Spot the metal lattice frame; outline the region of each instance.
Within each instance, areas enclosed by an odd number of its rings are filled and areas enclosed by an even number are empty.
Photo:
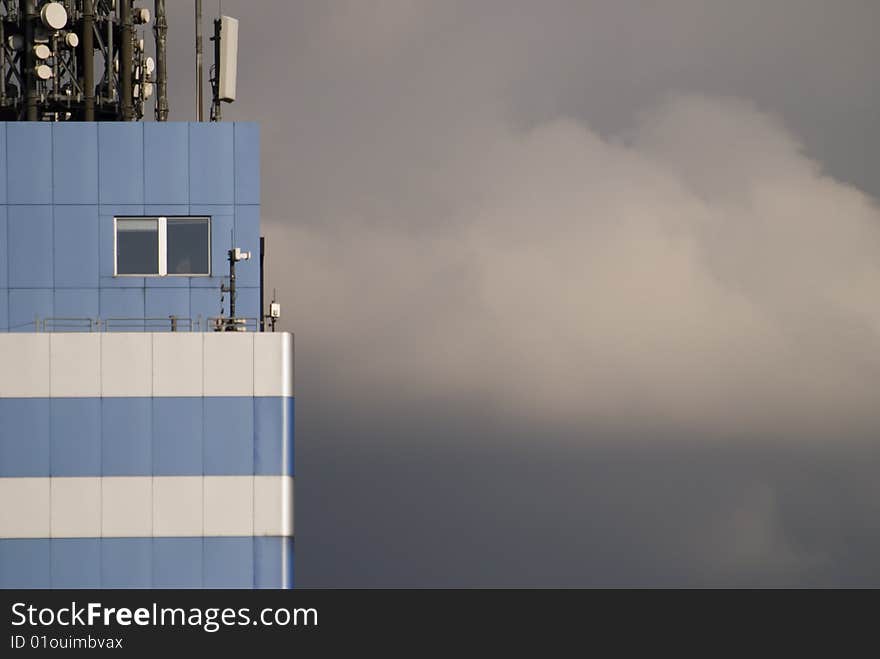
[[[143,30],[152,19],[147,10],[134,7],[134,0],[0,0],[0,120],[59,120],[92,121],[137,120],[144,116],[146,102],[152,95],[154,82],[158,82],[157,118],[164,121],[168,114],[165,73],[165,36],[167,28],[163,2],[155,2],[157,55],[160,59],[159,71],[144,51]],[[49,4],[56,13],[63,7],[67,21],[57,29],[41,16]]]

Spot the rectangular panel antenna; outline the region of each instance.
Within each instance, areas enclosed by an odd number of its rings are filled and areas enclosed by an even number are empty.
[[[238,20],[227,16],[221,16],[221,32],[219,72],[219,100],[227,102],[235,102],[236,94],[237,61],[238,41]]]

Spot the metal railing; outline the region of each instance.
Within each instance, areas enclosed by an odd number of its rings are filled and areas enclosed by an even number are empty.
[[[193,319],[174,316],[164,318],[160,317],[146,317],[142,318],[132,317],[124,317],[108,318],[104,320],[101,326],[101,331],[107,332],[116,331],[169,331],[173,332],[178,331],[190,332],[198,328],[199,318],[194,324]]]
[[[61,332],[207,332],[222,331],[251,332],[259,331],[259,319],[255,317],[212,317],[204,318],[200,315],[194,318],[179,316],[157,317],[115,317],[103,318],[81,317],[35,317],[33,321],[9,327],[10,331]]]

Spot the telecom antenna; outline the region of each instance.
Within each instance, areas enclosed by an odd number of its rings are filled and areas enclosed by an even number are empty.
[[[227,255],[229,263],[229,271],[228,284],[221,284],[220,288],[221,294],[221,317],[216,320],[215,331],[247,331],[247,319],[236,317],[236,263],[251,259],[251,253],[235,247],[228,250]],[[222,316],[223,300],[223,295],[228,292],[230,296],[230,313],[229,317]]]
[[[201,0],[195,0],[195,15],[196,79],[196,117],[198,122],[204,121],[203,108],[203,50],[202,27],[202,4]]]
[[[167,121],[169,113],[167,90],[167,22],[165,8],[165,0],[155,0],[155,21],[154,30],[156,49],[156,73],[157,95],[155,113],[157,122]]]
[[[0,120],[7,121],[131,121],[143,118],[146,102],[152,97],[156,62],[144,52],[143,29],[152,19],[150,9],[135,6],[134,0],[0,0]],[[165,41],[167,28],[163,1],[156,0],[156,23],[157,55],[165,62]],[[167,118],[167,87],[163,87],[158,102],[165,110],[160,120]]]
[[[212,100],[210,120],[216,122],[221,121],[221,102],[234,103],[236,96],[238,35],[238,19],[222,15],[214,21],[214,35],[211,39],[214,43],[214,64],[211,70],[212,74],[211,78]]]

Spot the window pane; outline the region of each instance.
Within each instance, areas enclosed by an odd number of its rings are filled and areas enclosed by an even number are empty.
[[[158,221],[154,219],[117,219],[117,240],[116,249],[118,274],[158,274],[159,270],[158,247]]]
[[[209,245],[210,227],[208,218],[189,219],[167,218],[167,261],[168,275],[177,275],[210,274],[209,259]]]

